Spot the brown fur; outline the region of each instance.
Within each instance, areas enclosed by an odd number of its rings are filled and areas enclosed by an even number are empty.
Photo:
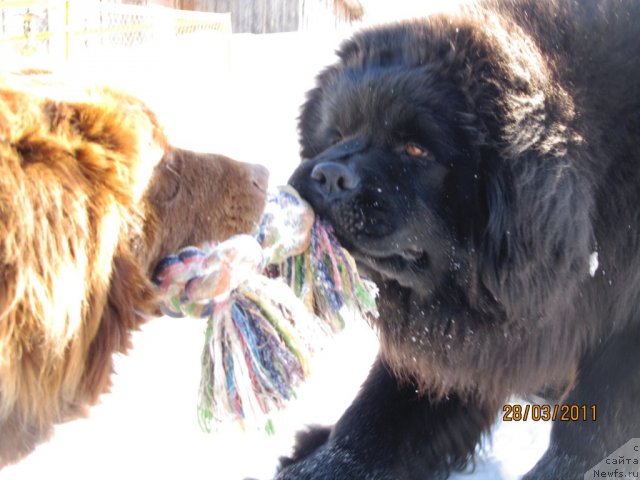
[[[264,168],[237,162],[217,155],[199,154],[170,147],[154,115],[139,100],[106,88],[83,88],[55,82],[47,76],[5,76],[0,83],[0,467],[21,457],[48,435],[53,424],[79,414],[109,387],[113,352],[125,352],[129,346],[129,332],[140,324],[144,315],[155,312],[153,287],[147,278],[158,259],[183,246],[250,230],[262,212],[267,175]]]

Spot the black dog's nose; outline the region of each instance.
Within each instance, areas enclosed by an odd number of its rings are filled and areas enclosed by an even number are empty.
[[[310,175],[312,179],[316,181],[320,189],[325,195],[329,195],[343,193],[347,191],[352,190],[357,187],[359,180],[354,171],[347,166],[336,162],[322,162],[315,166],[312,170]]]

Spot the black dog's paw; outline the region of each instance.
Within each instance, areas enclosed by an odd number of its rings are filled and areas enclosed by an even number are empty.
[[[309,456],[312,454],[326,443],[332,431],[332,427],[321,426],[317,425],[312,425],[305,430],[297,432],[295,439],[295,444],[292,455],[287,457],[283,456],[279,458],[280,468],[284,468]]]
[[[606,454],[597,455],[590,460],[573,455],[564,454],[552,445],[531,471],[522,477],[522,480],[547,480],[551,479],[574,480],[583,480],[587,471],[601,459],[605,458]]]
[[[280,469],[274,480],[391,480],[377,473],[370,467],[360,462],[350,453],[344,450],[323,444],[311,454],[299,461],[292,461]]]

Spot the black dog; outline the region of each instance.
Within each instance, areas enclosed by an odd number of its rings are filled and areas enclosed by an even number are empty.
[[[300,123],[303,162],[289,181],[334,227],[339,238],[380,288],[380,355],[358,397],[334,427],[301,434],[293,457],[285,459],[277,479],[384,480],[441,478],[469,463],[478,442],[512,395],[545,395],[552,405],[531,411],[531,416],[555,418],[550,448],[526,479],[582,479],[585,471],[633,437],[640,437],[640,197],[640,2],[629,0],[526,0],[485,4],[456,15],[439,16],[363,31],[341,46],[338,62],[321,72],[303,107]]]

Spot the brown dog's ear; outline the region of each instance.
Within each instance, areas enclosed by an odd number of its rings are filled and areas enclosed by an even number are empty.
[[[482,240],[481,254],[483,255],[482,282],[512,318],[537,318],[546,314],[565,299],[570,298],[580,279],[587,279],[590,256],[595,245],[590,215],[593,200],[588,181],[572,166],[572,159],[564,156],[542,155],[533,150],[503,163],[487,180],[486,190],[487,212],[487,224]]]

